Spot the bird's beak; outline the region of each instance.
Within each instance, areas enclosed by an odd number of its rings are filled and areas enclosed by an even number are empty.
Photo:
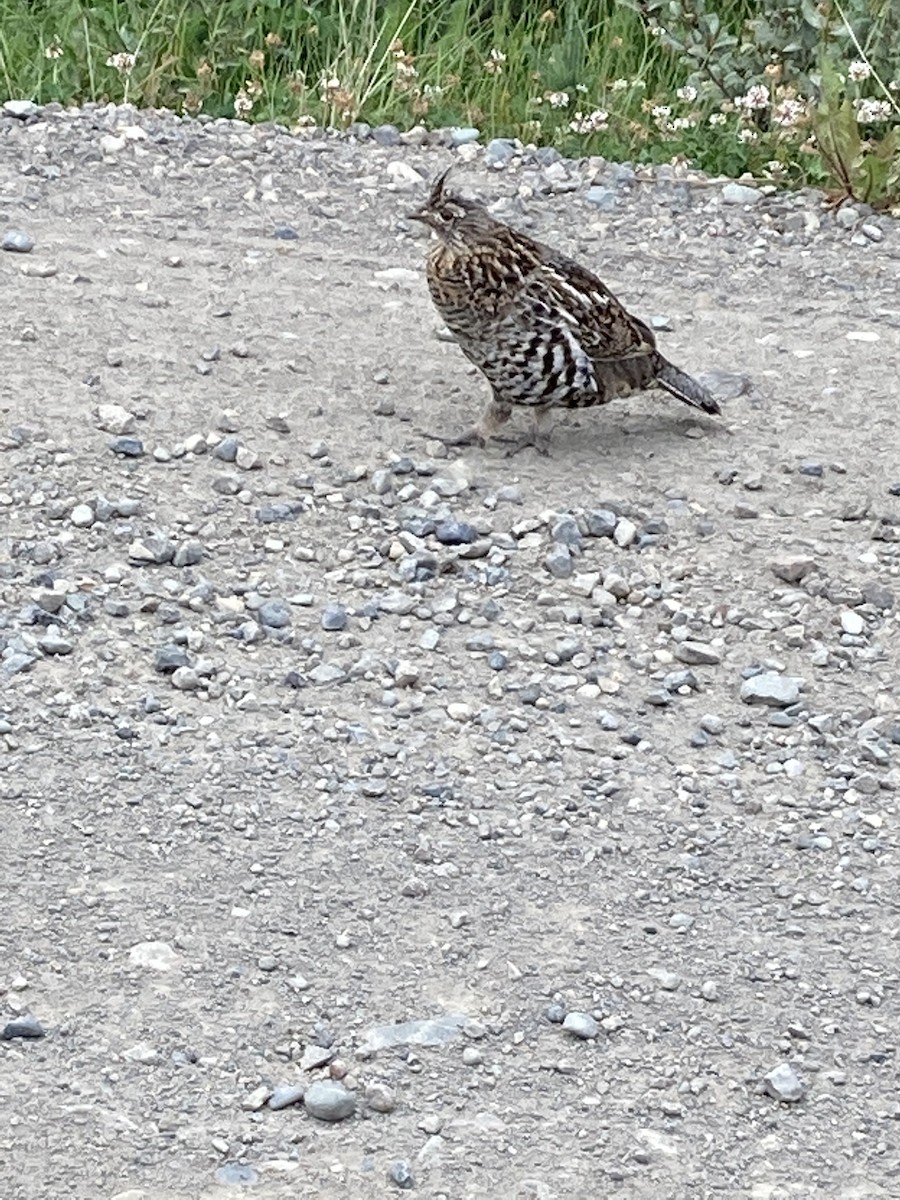
[[[432,225],[432,221],[429,213],[423,209],[406,214],[407,219],[421,222],[427,225]]]

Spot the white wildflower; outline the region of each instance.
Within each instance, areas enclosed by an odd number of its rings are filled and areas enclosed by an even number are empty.
[[[589,134],[602,131],[608,128],[609,113],[605,110],[597,109],[587,115],[577,111],[569,125],[571,131],[578,134]]]
[[[119,52],[109,56],[106,61],[106,65],[114,68],[122,75],[129,76],[134,68],[136,61],[136,54],[125,52]]]
[[[708,121],[711,126],[715,126],[724,125],[727,120],[726,114],[721,112],[715,112],[709,115]]]
[[[631,86],[628,80],[624,78],[616,78],[609,87],[612,92],[619,92],[627,90]]]
[[[807,113],[807,105],[805,101],[793,98],[784,98],[776,103],[772,110],[772,118],[775,124],[787,128],[795,126],[803,120]]]
[[[738,131],[737,137],[739,141],[744,144],[753,142],[758,139],[758,131],[748,128],[743,128]]]
[[[678,89],[676,93],[678,99],[690,103],[696,100],[698,95],[697,89],[691,85],[687,85]]]
[[[62,57],[63,53],[63,49],[57,35],[52,40],[44,49],[44,56],[49,60],[56,60]]]
[[[651,114],[656,121],[664,120],[670,116],[672,111],[670,106],[660,105],[656,105],[651,110]]]
[[[848,76],[852,81],[857,83],[862,82],[870,78],[872,71],[870,64],[864,60],[856,60],[849,65],[848,70]]]
[[[496,47],[491,50],[488,58],[484,65],[484,70],[491,74],[501,74],[503,65],[507,61],[507,56]]]
[[[855,109],[857,121],[861,124],[874,124],[889,120],[892,112],[892,105],[888,100],[862,99],[855,102]]]
[[[243,88],[239,90],[234,99],[233,104],[235,115],[238,119],[242,119],[249,114],[252,110],[254,102],[245,89]]]
[[[545,97],[551,108],[564,108],[568,107],[570,100],[569,93],[562,91],[552,91],[545,93]]]
[[[688,117],[676,117],[671,123],[672,129],[676,131],[684,130],[696,127],[696,120]]]
[[[757,84],[749,88],[745,95],[736,98],[734,102],[737,107],[752,111],[765,109],[769,104],[769,90],[765,85]]]

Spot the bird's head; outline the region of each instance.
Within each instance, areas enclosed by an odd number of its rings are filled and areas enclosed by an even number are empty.
[[[483,205],[447,190],[445,186],[450,168],[435,180],[427,202],[419,209],[406,215],[409,219],[419,221],[433,229],[441,241],[451,245],[465,240],[467,236],[489,231],[495,223]]]

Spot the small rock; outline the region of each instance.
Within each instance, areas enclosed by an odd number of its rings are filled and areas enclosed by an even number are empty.
[[[456,146],[477,142],[480,136],[480,131],[474,127],[452,127],[448,131],[452,144]]]
[[[681,986],[681,979],[679,975],[664,968],[649,968],[646,973],[649,977],[657,982],[662,990],[667,991],[675,991]]]
[[[143,968],[163,972],[171,970],[177,967],[180,961],[179,957],[169,944],[161,941],[149,941],[135,944],[131,947],[129,953],[129,960],[132,965]]]
[[[721,654],[708,644],[686,640],[677,644],[674,651],[675,658],[689,665],[715,665],[721,662]]]
[[[557,543],[550,550],[544,560],[544,564],[548,572],[555,578],[560,579],[568,578],[574,573],[574,564],[569,547],[565,544]]]
[[[800,680],[794,677],[781,675],[775,672],[761,672],[744,681],[739,696],[744,703],[752,705],[765,705],[775,708],[785,708],[797,703],[800,693]]]
[[[368,1085],[365,1090],[365,1100],[368,1107],[373,1111],[381,1113],[390,1113],[396,1108],[396,1097],[392,1089],[384,1083],[374,1082]]]
[[[142,440],[136,437],[128,436],[123,436],[115,439],[108,444],[113,453],[120,454],[124,457],[133,458],[143,457],[144,453],[144,446]]]
[[[281,600],[269,600],[260,605],[256,615],[260,624],[268,628],[277,629],[285,628],[291,624],[291,613],[288,604]]]
[[[311,1116],[323,1121],[334,1122],[348,1118],[355,1112],[356,1104],[355,1094],[349,1091],[341,1084],[334,1081],[325,1080],[311,1083],[304,1094],[304,1106]]]
[[[772,560],[769,564],[770,569],[776,577],[790,584],[798,584],[815,568],[815,562],[812,558],[804,556],[786,556]]]
[[[26,120],[31,117],[38,115],[41,111],[38,105],[30,99],[7,99],[2,106],[2,111],[7,114],[21,120]]]
[[[521,145],[516,139],[502,138],[494,138],[489,141],[485,148],[484,157],[486,165],[490,167],[499,167],[504,165],[520,151]]]
[[[865,628],[865,623],[863,617],[856,611],[850,610],[842,613],[840,617],[840,623],[842,631],[847,634],[858,637],[862,634]]]
[[[767,1094],[786,1103],[797,1103],[802,1099],[805,1093],[805,1088],[789,1063],[782,1063],[764,1076],[764,1087]]]
[[[24,254],[28,253],[33,249],[35,244],[33,238],[28,234],[22,231],[13,229],[8,231],[4,234],[0,243],[0,250],[11,252]]]
[[[79,504],[74,507],[70,515],[70,522],[78,528],[88,528],[94,523],[95,515],[89,504]]]
[[[631,545],[637,539],[638,531],[637,526],[629,518],[623,517],[618,520],[613,537],[614,542],[621,548],[625,548]]]
[[[400,1160],[393,1163],[390,1168],[388,1174],[392,1183],[402,1190],[408,1190],[413,1188],[415,1184],[415,1180],[408,1162],[404,1160]]]
[[[597,1037],[600,1027],[597,1021],[588,1013],[574,1011],[567,1014],[562,1023],[562,1028],[577,1038],[587,1040]]]
[[[337,604],[327,605],[321,616],[321,626],[323,630],[332,631],[340,631],[346,628],[347,622],[347,612],[343,607]]]
[[[618,520],[616,513],[609,509],[599,509],[588,512],[586,516],[586,523],[589,535],[595,537],[612,537],[615,531]]]
[[[594,184],[585,192],[585,201],[593,207],[606,212],[611,211],[616,207],[618,202],[615,190],[611,188]]]
[[[734,182],[730,182],[722,187],[721,196],[723,203],[734,205],[755,205],[763,198],[763,194],[759,189]]]
[[[478,533],[474,526],[465,522],[450,520],[438,523],[434,531],[435,536],[441,544],[453,546],[474,543],[478,537]]]
[[[41,1024],[33,1016],[24,1015],[8,1022],[0,1032],[0,1041],[10,1041],[16,1039],[39,1039],[46,1036],[46,1032]]]
[[[305,1085],[299,1084],[292,1085],[281,1085],[275,1088],[267,1102],[267,1106],[270,1110],[277,1111],[296,1104],[303,1100],[305,1092]]]
[[[98,406],[97,413],[97,419],[99,427],[106,432],[117,435],[130,433],[134,431],[136,418],[134,413],[120,405],[114,404],[103,404]]]

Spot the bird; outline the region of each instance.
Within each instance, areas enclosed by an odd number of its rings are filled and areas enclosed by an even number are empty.
[[[615,398],[659,386],[684,403],[711,415],[722,412],[717,401],[703,385],[667,360],[657,348],[654,333],[643,321],[632,315],[594,273],[559,252],[494,218],[484,205],[447,188],[448,169],[433,182],[426,204],[406,216],[427,226],[437,235],[427,259],[426,278],[433,303],[466,357],[483,373],[491,388],[490,400],[474,426],[458,437],[437,437],[449,446],[481,445],[498,434],[516,408],[527,408],[532,414],[531,428],[509,453],[528,445],[547,455],[554,410],[604,405]]]

